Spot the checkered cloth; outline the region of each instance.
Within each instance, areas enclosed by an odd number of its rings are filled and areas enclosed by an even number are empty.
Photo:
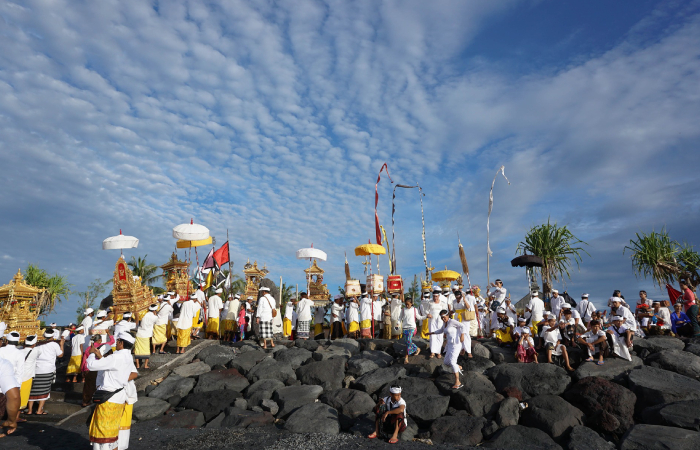
[[[299,321],[298,319],[297,324],[297,337],[302,338],[307,338],[309,337],[310,325],[311,320],[305,321]]]
[[[273,336],[273,330],[272,321],[260,321],[259,326],[260,333],[262,339],[271,339]]]

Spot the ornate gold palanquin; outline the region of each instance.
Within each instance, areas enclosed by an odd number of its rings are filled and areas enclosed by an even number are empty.
[[[188,294],[189,282],[189,263],[185,261],[181,261],[177,258],[177,254],[173,252],[169,261],[160,267],[163,271],[163,278],[165,281],[166,291],[172,291],[177,293],[180,297],[184,297]]]
[[[45,289],[40,289],[25,283],[20,270],[16,273],[11,282],[0,287],[0,321],[4,321],[7,326],[7,332],[14,331],[20,332],[21,340],[23,340],[30,335],[35,335],[39,333],[40,325],[38,318],[41,306],[38,300],[39,295],[45,291]]]
[[[325,271],[318,266],[315,258],[310,268],[304,270],[308,281],[309,289],[308,295],[310,300],[314,301],[315,306],[325,306],[330,300],[330,294],[326,284],[323,284],[323,275]]]
[[[113,281],[113,303],[114,321],[120,320],[123,313],[128,311],[135,312],[140,318],[147,312],[148,308],[155,300],[150,288],[141,284],[140,278],[134,276],[123,257],[121,255],[116,264]]]
[[[258,297],[258,292],[260,287],[260,283],[270,271],[265,266],[261,269],[259,269],[256,261],[252,264],[248,261],[244,267],[244,274],[246,281],[246,289],[245,294],[242,300],[247,300],[248,297],[252,297],[252,303],[256,305]]]

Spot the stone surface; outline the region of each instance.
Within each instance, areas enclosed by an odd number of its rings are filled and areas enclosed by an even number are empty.
[[[632,391],[620,385],[604,379],[595,377],[589,377],[580,380],[571,386],[563,395],[568,402],[583,411],[586,416],[586,424],[594,429],[621,435],[634,424],[633,418],[637,397]]]
[[[409,363],[404,365],[408,375],[413,376],[419,376],[423,375],[432,376],[437,373],[438,368],[442,366],[443,360],[434,358],[430,359],[427,354],[422,352],[420,355],[409,356]]]
[[[248,380],[235,369],[226,369],[222,370],[216,370],[203,374],[199,376],[197,384],[194,389],[195,393],[225,389],[240,392],[249,386]]]
[[[399,434],[399,440],[407,442],[413,440],[417,436],[419,432],[419,428],[415,421],[409,416],[407,419],[407,424],[406,428],[403,433]]]
[[[399,385],[402,389],[402,397],[408,402],[425,395],[439,395],[440,393],[434,382],[427,378],[409,377],[398,380],[392,381],[385,384],[376,394],[381,398],[391,395],[389,391],[392,385]]]
[[[675,373],[652,367],[645,366],[633,370],[629,373],[628,380],[628,387],[637,395],[637,402],[636,407],[638,411],[644,408],[658,405],[672,403],[678,401],[696,399],[700,399],[700,382],[696,380]]]
[[[498,391],[508,387],[516,387],[523,393],[523,397],[533,397],[546,394],[558,395],[564,392],[571,382],[571,379],[565,370],[552,364],[521,364],[501,364],[487,370],[486,374],[491,380]]]
[[[324,390],[329,391],[339,389],[343,387],[342,381],[345,376],[345,362],[344,358],[334,358],[325,360],[312,362],[296,369],[296,378],[304,384],[311,385],[320,385]]]
[[[162,415],[169,409],[171,405],[165,401],[157,398],[139,397],[137,402],[133,405],[133,417],[137,420],[142,421],[149,420]]]
[[[344,347],[340,346],[330,346],[326,349],[320,347],[312,354],[312,358],[316,361],[320,361],[329,359],[334,358],[340,358],[349,359],[352,355],[350,351]]]
[[[359,358],[368,359],[373,361],[380,367],[387,367],[393,363],[394,359],[391,355],[383,351],[375,350],[365,350],[358,355],[354,355],[351,359]]]
[[[275,354],[275,359],[280,362],[288,364],[295,370],[303,364],[312,357],[312,352],[306,349],[294,347],[284,351]]]
[[[261,401],[260,407],[261,407],[263,411],[266,411],[270,412],[273,416],[277,414],[279,410],[279,406],[273,401],[268,399]]]
[[[351,434],[358,437],[363,437],[365,438],[374,431],[375,425],[375,414],[371,412],[370,413],[364,414],[360,416],[355,419],[353,424],[348,431]]]
[[[227,367],[237,369],[241,374],[245,375],[256,365],[261,361],[268,356],[265,352],[261,350],[256,346],[255,348],[247,351],[242,350],[241,354],[233,358],[227,365]],[[244,348],[250,348],[249,346]]]
[[[367,413],[371,412],[376,404],[374,400],[365,392],[352,389],[338,389],[331,392],[327,392],[320,396],[320,401],[327,404],[338,411],[338,413],[353,419]]]
[[[262,379],[275,379],[281,381],[286,384],[291,380],[296,380],[296,376],[294,371],[289,364],[282,363],[271,358],[264,359],[254,367],[247,373],[248,380],[253,383]]]
[[[595,377],[612,380],[637,367],[641,367],[643,364],[642,360],[636,356],[632,356],[632,361],[628,361],[620,358],[609,358],[604,360],[604,365],[600,366],[593,362],[584,362],[576,369],[573,375],[574,380],[579,380],[588,377]]]
[[[202,412],[191,410],[185,410],[183,411],[170,413],[161,418],[158,422],[158,426],[162,428],[199,428],[205,424],[204,416]]]
[[[495,417],[495,421],[499,428],[504,428],[509,426],[513,426],[518,424],[520,416],[520,412],[519,401],[515,398],[510,397],[506,398],[498,405],[498,409]]]
[[[295,347],[302,348],[312,352],[316,351],[319,347],[320,345],[317,341],[310,339],[309,340],[297,339],[294,343]]]
[[[542,395],[533,398],[527,401],[529,407],[523,411],[521,418],[522,425],[539,429],[547,433],[556,441],[561,441],[565,436],[574,426],[583,425],[584,413],[560,397],[553,395]]]
[[[174,369],[172,372],[183,377],[195,377],[200,375],[211,371],[211,367],[205,363],[201,361],[184,365]]]
[[[285,419],[295,410],[300,407],[310,403],[314,403],[323,392],[323,387],[315,385],[305,386],[292,386],[281,388],[275,391],[273,395],[273,400],[279,405],[280,410],[277,416],[279,418]]]
[[[472,353],[473,357],[478,357],[488,359],[490,359],[491,353],[488,348],[483,345],[479,342],[475,341],[472,337]]]
[[[359,339],[360,345],[362,350],[377,350],[384,351],[390,353],[397,341],[382,339]],[[420,347],[422,344],[425,349],[425,341],[418,340],[414,338],[414,343]]]
[[[352,339],[337,339],[333,340],[331,346],[338,346],[347,349],[352,355],[356,355],[360,353],[360,344],[356,340]]]
[[[182,377],[176,374],[171,374],[154,389],[148,394],[148,397],[166,400],[174,395],[184,397],[191,391],[195,384],[195,379]]]
[[[251,406],[256,406],[260,404],[262,400],[271,399],[274,391],[285,386],[280,380],[264,379],[256,382],[247,387],[243,392],[244,396],[248,401]]]
[[[233,403],[233,407],[239,408],[244,410],[248,409],[248,402],[246,399],[240,398],[236,398]]]
[[[417,396],[409,402],[407,399],[409,415],[421,426],[426,426],[436,419],[437,419],[445,414],[450,403],[450,396],[434,395],[423,395],[421,396]]]
[[[503,396],[497,393],[493,384],[486,376],[476,372],[466,372],[460,378],[463,387],[457,391],[450,388],[454,383],[454,376],[451,374],[442,375],[435,380],[435,384],[442,393],[451,396],[450,405],[456,409],[464,411],[473,416],[482,417],[480,416],[492,417],[496,412],[499,403],[503,400]]]
[[[435,444],[453,444],[474,446],[481,443],[483,438],[481,430],[485,423],[485,419],[472,417],[464,415],[450,416],[441,417],[431,423],[430,427],[431,441]]]
[[[220,345],[210,345],[197,354],[197,358],[211,367],[218,365],[226,366],[236,355],[236,351],[234,348]]]
[[[689,344],[685,347],[684,351],[691,353],[697,356],[700,356],[700,344]]]
[[[637,450],[654,448],[655,449],[694,450],[700,448],[700,433],[679,428],[654,425],[637,424],[630,429],[623,437],[619,446],[620,450]]]
[[[379,368],[376,362],[372,360],[354,357],[348,360],[346,373],[356,378]]]
[[[473,356],[472,358],[460,357],[458,362],[462,367],[463,372],[470,372],[485,373],[489,369],[495,366],[495,363],[489,359],[479,356]]]
[[[690,400],[688,401],[682,401],[669,404],[660,405],[644,409],[641,414],[641,418],[645,423],[683,428],[695,431],[700,431],[700,408],[697,400]]]
[[[206,421],[210,421],[228,407],[233,404],[236,399],[242,397],[239,392],[231,390],[211,390],[213,391],[192,392],[181,402],[179,406],[202,412]]]
[[[487,442],[483,444],[483,447],[500,449],[505,450],[561,450],[561,448],[551,437],[541,430],[520,425],[515,425],[504,428],[500,430]]]
[[[489,357],[496,365],[505,364],[517,363],[517,359],[515,357],[515,348],[510,348],[500,347],[496,345],[484,345],[489,351],[490,354]]]
[[[686,351],[678,350],[670,350],[652,354],[646,358],[645,363],[650,366],[674,372],[697,380],[700,378],[700,357]]]
[[[358,378],[352,383],[351,387],[372,394],[379,390],[384,385],[392,381],[397,380],[406,376],[406,370],[400,366],[393,366],[385,368],[380,368],[365,374]]]
[[[568,441],[567,450],[615,450],[616,446],[612,443],[607,441],[601,437],[593,430],[584,426],[576,426],[572,428]]]
[[[635,338],[633,341],[634,347],[634,351],[639,355],[643,350],[647,350],[650,353],[654,353],[669,350],[684,350],[685,344],[681,340],[675,337],[665,336],[651,336],[644,339]]]
[[[270,426],[273,424],[275,419],[273,415],[266,411],[257,412],[253,411],[248,411],[233,407],[225,410],[226,415],[221,424],[221,428],[254,428]]]
[[[331,407],[323,403],[310,403],[299,408],[292,413],[286,421],[284,425],[285,430],[295,433],[320,433],[332,435],[336,435],[340,432],[340,428],[337,411]]]
[[[221,412],[213,419],[208,422],[207,423],[204,427],[205,428],[220,428],[222,423],[223,423],[224,418],[226,417],[224,412]]]

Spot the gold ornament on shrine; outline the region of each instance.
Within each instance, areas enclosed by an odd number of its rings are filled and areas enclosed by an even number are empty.
[[[39,334],[40,328],[39,314],[43,306],[50,301],[49,294],[45,289],[40,289],[25,283],[20,270],[16,273],[11,282],[0,287],[0,321],[6,322],[7,328],[6,332],[15,331],[19,332],[23,341],[27,336]]]
[[[304,270],[307,280],[309,280],[309,289],[308,296],[310,300],[314,301],[314,306],[325,306],[330,300],[330,294],[327,285],[323,283],[323,275],[325,271],[318,266],[315,258],[311,267]]]
[[[163,278],[165,281],[166,291],[171,291],[183,298],[188,294],[189,282],[189,263],[185,261],[180,261],[177,257],[177,253],[172,253],[171,258],[168,262],[160,267],[163,271]]]
[[[148,308],[155,300],[150,288],[142,285],[141,279],[133,274],[128,265],[121,255],[116,264],[113,281],[113,292],[112,290],[114,319],[116,321],[121,319],[121,315],[125,312],[135,312],[140,318],[147,312]]]
[[[252,265],[248,260],[244,267],[244,274],[246,281],[246,289],[245,294],[242,300],[247,301],[248,297],[252,297],[252,302],[256,304],[258,297],[258,293],[261,282],[269,272],[265,265],[262,269],[259,269],[256,260]]]

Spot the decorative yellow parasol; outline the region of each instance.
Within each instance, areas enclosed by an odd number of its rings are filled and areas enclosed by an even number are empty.
[[[176,243],[176,247],[181,249],[184,248],[194,248],[205,245],[210,245],[214,242],[211,236],[207,238],[199,240],[178,240]]]
[[[453,281],[457,280],[462,276],[457,272],[445,269],[441,271],[433,272],[431,277],[433,281],[437,282],[448,281]]]
[[[355,255],[360,256],[379,255],[386,254],[386,249],[382,245],[369,243],[365,244],[359,246],[355,248]]]

